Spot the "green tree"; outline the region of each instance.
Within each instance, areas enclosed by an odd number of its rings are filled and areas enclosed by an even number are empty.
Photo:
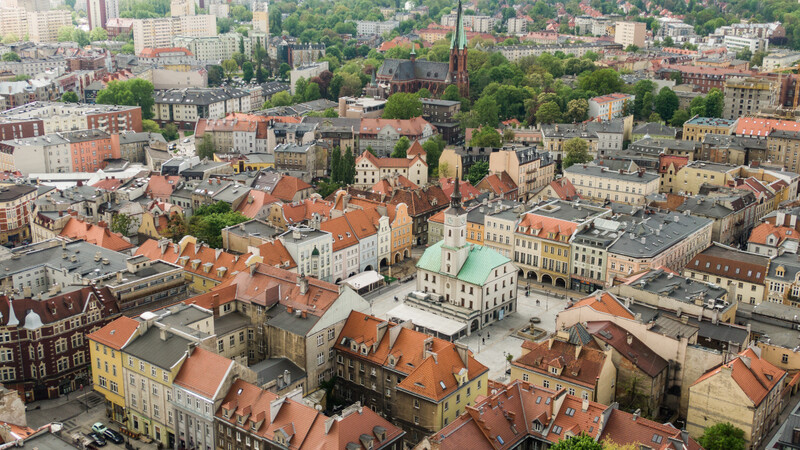
[[[61,101],[65,103],[78,103],[80,100],[77,94],[73,91],[66,91],[62,96]]]
[[[245,60],[245,56],[244,56],[243,52],[233,52],[231,55],[231,59],[232,59],[236,62],[238,67],[242,66]],[[239,42],[242,42],[241,38]]]
[[[439,166],[439,159],[446,144],[441,135],[437,134],[432,138],[428,139],[422,146],[426,153],[426,163],[428,164],[429,174],[432,176]]]
[[[132,43],[129,43],[124,45],[120,48],[119,54],[134,54],[135,52],[135,48],[133,44]]]
[[[15,43],[20,41],[20,39],[17,35],[13,33],[9,33],[9,34],[4,35],[2,41],[3,44],[10,44]]]
[[[235,60],[229,59],[222,61],[221,66],[225,74],[229,81],[231,80],[233,75],[238,71],[239,67]]]
[[[691,118],[689,112],[684,109],[676,110],[669,122],[674,127],[682,127],[685,122]]]
[[[21,59],[17,53],[13,52],[8,52],[2,55],[2,60],[5,61],[13,61],[17,62],[21,61]]]
[[[340,147],[336,146],[338,147],[334,147],[331,153],[331,167],[330,165],[331,182],[338,184],[343,180],[342,169],[342,153]]]
[[[560,440],[550,447],[548,448],[551,450],[603,450],[603,446],[601,443],[597,442],[591,437],[583,433],[578,436],[571,436],[565,439]]]
[[[208,78],[208,82],[210,86],[219,86],[223,81],[225,75],[224,70],[221,66],[217,65],[207,65]]]
[[[620,77],[619,73],[613,69],[607,68],[589,72],[585,72],[578,77],[578,84],[579,88],[585,91],[592,91],[600,95],[604,95],[621,91],[624,85],[624,83]]]
[[[108,39],[108,34],[106,30],[100,27],[98,27],[94,29],[89,33],[89,39],[92,41],[104,41]]]
[[[281,91],[276,93],[270,98],[270,102],[271,102],[273,106],[287,106],[293,104],[293,100],[291,96],[288,91]]]
[[[711,117],[718,118],[722,117],[723,112],[724,100],[724,95],[720,89],[716,88],[712,88],[709,92],[706,97],[705,104],[705,113],[707,117]]]
[[[129,215],[122,213],[118,213],[112,217],[111,230],[113,232],[118,233],[124,236],[128,236],[131,228],[134,224],[134,219]]]
[[[649,80],[640,80],[634,85],[632,93],[635,95],[634,104],[634,114],[635,118],[640,120],[647,117],[652,109],[652,92],[654,91],[656,84]],[[649,94],[650,95],[649,100],[649,104],[645,105],[645,96]]]
[[[279,76],[283,79],[287,78],[288,74],[292,69],[290,65],[286,63],[281,63],[281,64],[278,69]]]
[[[253,78],[254,74],[254,69],[252,63],[249,61],[245,61],[243,64],[242,68],[243,74],[243,81],[248,82]]]
[[[752,51],[748,48],[743,48],[743,49],[736,53],[735,57],[738,59],[746,61],[750,61],[753,56]]]
[[[461,101],[462,99],[459,92],[458,85],[452,84],[447,86],[442,94],[441,99],[445,100],[454,101]]]
[[[760,67],[762,66],[764,57],[769,53],[765,51],[758,51],[753,54],[753,55],[750,61],[750,66],[753,67]]]
[[[237,211],[231,211],[231,205],[224,202],[218,202],[214,204],[201,206],[196,209],[189,222],[189,233],[206,243],[211,247],[219,249],[222,245],[222,238],[221,233],[222,229],[244,222],[250,219]]]
[[[415,117],[421,116],[422,112],[422,103],[417,95],[410,93],[403,93],[399,92],[391,95],[387,100],[382,117],[386,119],[409,119]]]
[[[173,123],[167,123],[161,131],[161,133],[165,139],[165,140],[170,141],[177,140],[179,137],[177,126]]]
[[[307,101],[305,102],[316,100],[321,98],[320,87],[318,83],[314,82],[309,82],[306,87],[304,91],[303,101]]]
[[[639,49],[640,48],[636,45],[630,44],[632,45],[628,45],[625,49],[626,52],[630,52],[634,53],[638,51]]]
[[[648,122],[654,122],[659,123],[663,122],[663,120],[661,116],[656,112],[652,112],[648,118]]]
[[[655,109],[664,120],[669,120],[672,118],[673,114],[679,107],[679,100],[676,94],[669,87],[663,87],[659,92],[655,100]]]
[[[343,156],[342,161],[342,185],[349,185],[353,183],[355,178],[355,156],[351,148],[348,146]]]
[[[467,180],[473,185],[475,185],[487,175],[489,171],[489,165],[488,161],[479,161],[472,165],[469,170],[467,174]]]
[[[538,123],[543,124],[550,124],[559,122],[562,120],[560,107],[556,102],[552,101],[540,105],[537,110],[535,116]]]
[[[705,450],[743,450],[745,447],[744,430],[736,427],[730,423],[718,423],[712,426],[705,428],[704,433],[697,441]]]
[[[562,164],[562,168],[565,169],[574,164],[579,164],[592,161],[592,158],[588,151],[588,145],[586,141],[580,138],[576,137],[565,141],[564,146],[565,156]]]
[[[146,119],[142,119],[142,128],[144,132],[149,132],[158,133],[162,132],[159,126],[155,121]]]
[[[570,100],[567,104],[567,109],[564,117],[567,121],[576,122],[581,122],[587,119],[589,106],[587,99],[576,99]]]
[[[498,126],[500,121],[499,114],[499,106],[494,96],[485,95],[478,99],[470,112],[474,114],[477,121],[477,126],[483,126],[485,125],[493,128]]]
[[[706,101],[705,97],[701,96],[697,96],[691,100],[689,107],[690,116],[695,116],[706,117]]]
[[[410,148],[411,144],[410,140],[406,136],[402,136],[396,143],[394,147],[393,151],[390,156],[393,158],[407,158],[407,150]]]
[[[324,180],[318,183],[316,191],[324,198],[335,192],[342,187],[337,183],[332,182]]]
[[[206,158],[212,161],[213,156],[216,151],[212,138],[209,134],[204,134],[201,142],[197,147],[197,156],[201,158],[201,159]]]
[[[67,42],[72,40],[75,27],[70,25],[66,25],[59,28],[57,34],[57,42]]]
[[[135,78],[124,82],[126,83],[126,87],[131,93],[134,99],[135,104],[141,107],[143,119],[150,119],[153,117],[153,113],[152,109],[154,105],[154,87],[152,83],[143,79]]]
[[[497,148],[502,146],[502,136],[497,131],[497,130],[489,126],[484,126],[477,130],[474,130],[469,145],[475,147],[484,147]]]

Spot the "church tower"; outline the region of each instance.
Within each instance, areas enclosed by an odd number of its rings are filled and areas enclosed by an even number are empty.
[[[458,275],[469,254],[470,249],[466,241],[467,211],[461,206],[461,196],[459,187],[460,181],[457,177],[454,180],[455,185],[454,190],[451,196],[450,207],[445,211],[444,230],[444,241],[442,247],[441,266],[441,270],[449,275],[454,277]]]
[[[459,0],[457,14],[456,28],[452,36],[450,49],[449,68],[447,79],[448,83],[454,83],[458,86],[460,95],[465,98],[469,98],[469,76],[467,68],[467,63],[468,43],[463,23],[463,13],[461,0]]]

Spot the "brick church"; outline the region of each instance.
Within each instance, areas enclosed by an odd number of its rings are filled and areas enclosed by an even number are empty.
[[[468,97],[469,91],[469,77],[467,69],[467,40],[463,22],[461,0],[459,0],[457,16],[457,24],[451,39],[449,63],[436,62],[417,59],[413,46],[410,59],[386,59],[376,74],[374,82],[386,97],[396,92],[414,92],[426,87],[432,94],[437,95],[441,94],[449,84],[457,84],[461,97]]]

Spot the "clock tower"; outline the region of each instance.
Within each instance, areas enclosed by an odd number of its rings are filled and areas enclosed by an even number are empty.
[[[457,176],[454,180],[455,186],[451,198],[449,208],[445,211],[444,226],[444,241],[441,249],[442,253],[441,258],[441,268],[442,272],[454,277],[458,275],[469,254],[470,249],[466,241],[467,211],[461,206],[461,196],[459,187],[460,181]]]

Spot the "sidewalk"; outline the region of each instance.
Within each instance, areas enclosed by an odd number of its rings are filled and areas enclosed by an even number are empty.
[[[758,447],[761,449],[774,448],[778,438],[781,434],[786,421],[790,414],[798,408],[798,404],[800,404],[800,392],[788,398],[787,404],[779,416],[778,423],[777,425],[773,427],[768,436],[762,442],[767,443]]]
[[[29,427],[37,428],[52,422],[64,422],[86,412],[96,406],[98,395],[89,387],[85,387],[82,391],[73,392],[55,399],[43,400],[30,403],[26,405],[26,415]],[[100,404],[102,404],[102,398],[100,398]]]

